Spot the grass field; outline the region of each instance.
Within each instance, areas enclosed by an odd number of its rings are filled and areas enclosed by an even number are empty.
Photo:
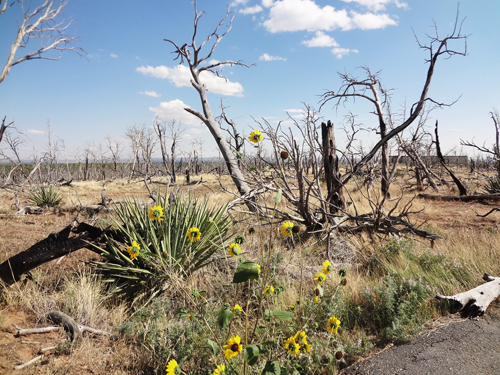
[[[283,236],[278,223],[258,219],[235,210],[230,212],[233,223],[228,240],[215,251],[213,262],[191,274],[167,267],[161,269],[167,280],[162,291],[145,305],[115,294],[89,264],[104,259],[93,251],[83,249],[37,268],[24,280],[2,290],[0,318],[0,372],[31,374],[164,374],[168,363],[175,359],[185,374],[213,374],[218,365],[225,364],[226,374],[261,374],[267,360],[279,363],[284,374],[336,374],[341,367],[373,353],[391,343],[402,343],[413,335],[443,321],[449,313],[432,297],[437,293],[450,295],[478,286],[484,273],[500,276],[499,229],[498,212],[482,218],[475,213],[483,214],[493,207],[482,204],[413,199],[411,220],[444,239],[433,243],[417,237],[392,237],[371,233],[332,235],[330,246],[331,271],[320,285],[322,295],[315,304],[317,285],[314,280],[328,258],[327,243],[318,235],[309,235],[302,230],[299,235]],[[59,231],[75,219],[77,212],[60,212],[44,215],[16,216],[10,194],[0,190],[0,263],[53,233]],[[50,310],[59,310],[73,317],[78,323],[113,333],[116,339],[87,335],[69,345],[64,334],[57,332],[14,338],[12,324],[26,328],[46,326],[45,317]],[[214,176],[205,175],[200,186],[174,186],[182,193],[208,199],[209,207],[220,207],[235,198],[227,190],[235,190],[228,177],[220,182]],[[103,184],[96,182],[75,182],[73,187],[61,187],[62,205],[98,204]],[[117,180],[106,184],[106,196],[116,202],[131,199],[151,205],[147,189],[141,181]],[[243,261],[253,261],[261,265],[262,272],[257,279],[232,285],[234,272]],[[246,349],[231,359],[224,359],[223,347],[233,334],[239,336],[243,345],[253,345],[256,363],[250,367],[251,355]],[[58,346],[37,363],[15,372],[13,367],[34,358],[42,347]],[[360,191],[353,184],[351,198],[361,214],[371,209]],[[239,259],[228,256],[227,246],[239,234],[245,237]],[[402,203],[411,201],[416,192],[401,189],[396,182],[390,190],[393,197],[403,195]],[[91,217],[79,215],[78,219],[93,223],[109,224],[113,214],[99,214]],[[303,330],[311,349],[297,339],[299,354],[285,341]],[[228,318],[225,325],[219,322],[236,303],[243,309],[242,315]],[[335,333],[326,327],[333,316],[342,322]],[[261,198],[273,202],[275,192]],[[481,189],[480,185],[469,187],[471,191]],[[278,206],[286,211],[284,199]],[[499,309],[498,301],[489,308]],[[269,286],[273,286],[275,293],[269,294]],[[164,185],[157,185],[163,195]],[[346,270],[346,276],[338,273],[342,269]]]

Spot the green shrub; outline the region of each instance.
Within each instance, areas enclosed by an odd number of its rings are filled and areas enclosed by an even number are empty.
[[[119,330],[124,337],[135,344],[142,355],[142,363],[138,364],[145,373],[157,373],[164,374],[168,360],[176,357],[179,363],[188,361],[192,364],[196,363],[198,369],[208,366],[208,351],[201,349],[199,344],[206,341],[206,335],[201,324],[195,319],[190,319],[187,314],[176,317],[172,316],[171,305],[168,301],[162,301],[155,299],[149,307],[142,307],[136,311],[131,320],[120,326]]]
[[[165,198],[158,197],[157,206],[165,207],[162,217],[158,220],[150,219],[151,209],[135,201],[128,201],[120,205],[117,210],[118,218],[113,220],[114,231],[106,237],[106,246],[100,247],[95,246],[94,251],[106,257],[108,262],[94,262],[95,266],[106,275],[105,281],[115,283],[117,293],[127,293],[135,295],[140,291],[147,292],[150,299],[167,288],[169,276],[174,272],[184,278],[212,262],[214,253],[221,248],[228,236],[228,232],[232,225],[231,217],[223,215],[226,208],[222,207],[208,209],[206,199],[202,201],[191,198],[186,200],[180,198],[169,208]],[[187,235],[189,228],[197,228],[201,235],[199,240],[191,242]]]
[[[33,205],[40,207],[56,207],[60,205],[62,201],[62,196],[61,198],[60,192],[58,188],[54,186],[48,186],[40,185],[28,195],[28,202]]]
[[[371,290],[368,289],[362,293],[364,299],[362,309],[361,318],[365,324],[378,334],[382,340],[400,343],[408,340],[410,336],[420,331],[423,324],[429,317],[425,307],[427,299],[431,296],[431,292],[422,282],[422,280],[406,280],[404,277],[399,280],[387,275],[379,287],[375,287]]]

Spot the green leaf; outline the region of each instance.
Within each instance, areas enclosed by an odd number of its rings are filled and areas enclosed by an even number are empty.
[[[276,310],[273,312],[273,316],[274,316],[280,320],[282,321],[286,321],[292,319],[293,317],[293,313],[288,311],[280,311]]]
[[[282,196],[282,189],[280,188],[277,193],[275,199],[275,204],[277,205],[281,202]]]
[[[259,269],[254,261],[247,260],[238,266],[235,271],[233,279],[233,283],[241,283],[251,279],[258,279],[259,275]]]
[[[234,315],[230,310],[224,307],[223,306],[219,312],[217,320],[219,327],[221,330],[225,328],[229,323],[233,317]]]
[[[251,172],[255,171],[257,169],[254,167],[252,167],[248,170]]]
[[[267,361],[261,375],[281,375],[281,370],[278,361]]]
[[[263,168],[262,171],[263,172],[267,172],[269,170],[269,166],[267,166]]]
[[[251,366],[255,365],[258,361],[260,357],[260,349],[257,345],[251,344],[253,345],[249,345],[245,346],[244,351],[244,360]]]
[[[264,319],[267,321],[271,320],[270,319],[273,315],[273,311],[272,311],[268,309],[266,309],[264,315]]]
[[[217,344],[213,341],[209,339],[208,338],[207,343],[204,347],[203,345],[204,348],[208,348],[213,355],[217,355],[219,351],[219,348]]]

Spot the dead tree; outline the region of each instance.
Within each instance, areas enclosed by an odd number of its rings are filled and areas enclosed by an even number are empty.
[[[472,147],[476,149],[481,152],[485,153],[493,158],[494,163],[496,172],[499,179],[500,177],[500,114],[495,108],[490,114],[491,118],[493,121],[495,129],[495,143],[491,147],[487,147],[484,143],[482,147],[472,142],[461,140],[461,145]]]
[[[20,8],[18,11],[22,12],[23,19],[19,26],[15,39],[12,44],[5,64],[0,74],[0,83],[5,79],[12,68],[16,65],[25,61],[38,59],[55,60],[60,60],[61,54],[57,57],[47,54],[50,51],[71,51],[80,54],[84,52],[82,48],[70,45],[79,38],[67,36],[66,34],[71,22],[66,23],[64,20],[58,20],[67,1],[63,0],[56,1],[52,0],[45,0],[33,9],[29,6],[26,8],[23,0],[12,2],[5,0],[0,0],[0,17],[6,17],[3,13],[10,12],[14,12],[16,8]],[[31,51],[27,50],[29,42],[33,39],[40,39],[40,48]],[[25,55],[15,58],[19,48],[25,52]],[[16,16],[12,15],[9,17],[13,18]]]
[[[460,312],[463,317],[470,317],[470,318],[484,315],[485,312],[489,305],[500,296],[500,277],[493,277],[485,273],[482,278],[487,282],[468,291],[451,296],[444,296],[438,293],[435,298],[439,300],[448,302],[450,305],[451,312]]]
[[[327,185],[327,195],[326,200],[329,204],[329,211],[332,213],[337,213],[341,209],[345,209],[345,200],[342,191],[342,184],[340,179],[339,160],[337,153],[337,149],[335,139],[333,125],[329,120],[326,125],[323,121],[321,124],[322,144],[322,155],[324,167],[325,177]]]
[[[235,124],[234,120],[228,119],[225,112],[225,108],[221,99],[221,114],[219,118],[220,124],[223,120],[230,127],[226,129],[222,127],[222,123],[220,126],[223,131],[226,131],[229,136],[227,142],[232,149],[233,149],[237,159],[238,166],[241,170],[242,166],[242,162],[241,162],[243,155],[241,150],[242,150],[244,143],[244,139],[238,131]]]
[[[449,173],[460,192],[460,196],[464,196],[467,195],[467,190],[465,187],[446,164],[443,156],[441,151],[438,133],[438,122],[436,119],[435,127],[436,149],[437,155],[444,169]]]
[[[456,55],[464,56],[467,54],[466,43],[467,36],[463,35],[461,29],[462,23],[459,23],[457,12],[454,28],[451,34],[443,38],[439,37],[435,24],[435,36],[431,37],[428,45],[423,44],[417,39],[418,46],[429,53],[427,75],[420,96],[411,106],[409,117],[402,119],[401,123],[388,132],[386,112],[389,102],[388,90],[383,87],[380,81],[379,72],[373,74],[368,67],[363,67],[366,78],[358,78],[348,73],[338,73],[343,82],[338,90],[325,92],[322,96],[320,108],[333,100],[336,108],[350,100],[358,98],[366,100],[372,104],[379,124],[378,131],[380,135],[380,140],[371,150],[342,177],[342,185],[346,184],[358,170],[362,169],[381,149],[382,153],[382,194],[386,196],[388,192],[389,181],[388,142],[394,137],[410,126],[418,117],[423,109],[426,102],[431,102],[440,107],[450,105],[438,102],[427,96],[437,62],[440,57],[449,58]],[[464,41],[464,50],[453,49],[451,46],[453,41]]]
[[[207,127],[213,136],[224,159],[232,179],[241,196],[250,193],[250,188],[238,166],[237,159],[223,136],[220,128],[213,116],[206,93],[207,89],[201,78],[201,74],[205,72],[215,74],[220,77],[220,68],[226,66],[238,66],[251,67],[240,61],[222,61],[210,62],[206,65],[202,65],[211,59],[216,47],[224,37],[231,30],[233,18],[231,16],[230,22],[226,29],[223,33],[219,34],[219,30],[229,15],[229,7],[225,17],[219,23],[213,32],[198,46],[196,40],[198,29],[198,23],[204,12],[197,12],[197,4],[194,0],[194,29],[191,44],[185,43],[180,46],[170,39],[164,39],[175,47],[176,59],[180,59],[180,64],[187,63],[191,74],[191,83],[198,93],[200,98],[203,114],[190,108],[185,108],[185,110],[200,119]],[[213,41],[208,53],[204,57],[201,53],[204,46],[211,41]],[[248,200],[247,205],[250,210],[254,211],[256,207]]]

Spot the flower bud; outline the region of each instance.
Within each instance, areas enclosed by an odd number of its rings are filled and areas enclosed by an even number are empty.
[[[296,234],[300,232],[301,229],[299,225],[294,225],[292,229],[292,232]]]
[[[342,351],[338,351],[335,353],[335,357],[337,360],[341,360],[343,356],[343,355]]]
[[[280,157],[284,160],[288,159],[289,155],[290,154],[286,151],[281,151],[280,156]]]

